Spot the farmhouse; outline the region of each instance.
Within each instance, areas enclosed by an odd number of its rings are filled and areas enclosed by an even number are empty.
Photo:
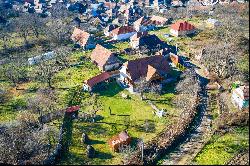
[[[152,30],[154,29],[154,25],[151,23],[154,23],[150,20],[145,18],[146,17],[142,17],[140,18],[133,23],[134,28],[137,32],[142,31],[147,31]]]
[[[96,48],[95,47],[96,44],[93,37],[88,33],[80,29],[75,27],[75,28],[71,37],[71,38],[75,43],[79,45],[85,50]]]
[[[238,85],[237,87],[232,90],[232,94],[231,98],[232,102],[234,105],[236,107],[241,110],[245,108],[248,108],[249,106],[249,86],[244,85],[242,86]]]
[[[91,55],[91,59],[93,63],[94,63],[98,66],[99,70],[103,71],[107,71],[114,70],[120,67],[120,62],[114,53],[113,53],[109,50],[98,44],[94,50],[93,51]]]
[[[111,31],[109,36],[112,37],[113,40],[123,40],[128,39],[133,35],[137,32],[136,31],[133,27],[129,26],[121,26],[123,27],[119,27]]]
[[[108,142],[109,145],[113,151],[118,152],[119,152],[119,149],[123,147],[121,146],[128,145],[131,143],[131,138],[126,131],[122,131],[119,135],[112,137]]]
[[[123,65],[120,69],[120,75],[118,79],[117,77],[117,81],[121,86],[126,88],[132,93],[137,90],[136,89],[136,82],[138,82],[141,78],[145,78],[148,82],[162,81],[168,77],[171,70],[167,58],[159,55],[155,55],[157,56],[153,56],[134,60],[129,61],[123,64]]]
[[[183,36],[195,33],[195,27],[191,24],[185,21],[177,21],[177,22],[171,25],[170,33],[174,36]]]

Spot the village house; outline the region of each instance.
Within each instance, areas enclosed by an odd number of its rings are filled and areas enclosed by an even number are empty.
[[[146,17],[142,17],[140,18],[133,23],[134,28],[137,32],[142,31],[149,31],[154,29],[154,25],[152,21],[148,19],[144,18]]]
[[[247,108],[249,108],[249,86],[247,85],[237,85],[236,87],[232,89],[232,93],[231,98],[232,102],[236,108],[237,107],[240,110]]]
[[[131,142],[131,138],[126,131],[122,131],[119,135],[112,137],[108,142],[109,145],[114,152],[119,152],[120,148],[121,148],[126,145],[129,145]]]
[[[177,22],[171,25],[170,29],[170,33],[174,36],[183,36],[193,34],[197,31],[195,31],[196,29],[193,25],[185,21],[177,21]]]
[[[107,36],[109,36],[111,31],[119,27],[117,26],[119,25],[113,24],[111,24],[107,26],[104,30],[104,34]]]
[[[85,50],[91,49],[95,48],[96,43],[95,43],[94,39],[91,34],[88,33],[80,29],[75,27],[75,28],[71,37],[72,41],[77,44]]]
[[[98,44],[94,50],[93,51],[91,55],[91,59],[93,63],[94,63],[98,66],[99,70],[104,71],[109,71],[114,70],[119,68],[121,63],[114,53],[113,53],[109,50]]]
[[[157,36],[153,34],[153,35],[144,34],[140,35],[140,32],[138,36],[138,34],[133,35],[130,39],[130,44],[132,48],[136,49],[140,49],[145,48],[149,50],[150,51],[156,51],[160,49],[161,49],[161,46],[162,48],[164,44],[163,43]]]
[[[96,87],[100,84],[104,82],[108,81],[112,78],[113,78],[119,75],[119,71],[118,70],[116,71],[104,72],[93,77],[89,79],[84,81],[83,88],[84,91],[87,91],[92,92],[95,88]]]
[[[153,15],[150,19],[150,20],[154,26],[159,27],[160,27],[164,26],[167,22],[167,18],[161,17],[162,16],[157,16]]]
[[[129,26],[121,26],[123,27],[119,27],[115,29],[110,32],[109,36],[112,37],[113,40],[124,40],[128,39],[133,35],[137,32],[136,31],[133,27]]]
[[[128,89],[130,93],[134,93],[136,90],[136,82],[138,82],[141,78],[145,78],[147,80],[145,81],[154,82],[158,82],[162,81],[170,76],[169,74],[171,70],[168,60],[165,57],[158,55],[154,56],[152,56],[129,61],[123,64],[121,68],[120,69],[120,76],[121,77],[117,78],[117,82],[123,87]]]

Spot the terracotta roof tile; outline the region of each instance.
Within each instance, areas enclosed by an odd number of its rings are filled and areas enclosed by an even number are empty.
[[[76,42],[80,42],[78,43],[82,46],[85,46],[90,36],[90,34],[78,28],[75,28],[71,37],[72,40]]]
[[[118,62],[118,60],[113,53],[109,50],[98,44],[97,46],[96,44],[96,48],[93,51],[91,55],[91,60],[96,63],[99,67],[103,67],[105,64],[109,63]]]
[[[110,78],[111,76],[109,72],[104,72],[87,80],[85,82],[88,86],[92,88],[93,87],[97,84],[106,80]]]
[[[183,31],[194,30],[195,28],[193,25],[185,21],[177,21],[177,22],[171,25],[171,29],[178,31]]]
[[[158,55],[155,55],[157,56],[153,56],[139,59],[129,61],[124,64],[127,68],[127,71],[133,81],[135,81],[141,78],[142,77],[147,77],[148,69],[149,66],[156,69],[158,73],[158,74],[162,75],[166,74],[170,72],[170,67],[168,62],[167,59],[162,56]]]
[[[111,35],[114,36],[115,35],[126,34],[127,33],[136,32],[136,31],[133,27],[129,26],[121,26],[123,27],[119,27],[111,31]]]

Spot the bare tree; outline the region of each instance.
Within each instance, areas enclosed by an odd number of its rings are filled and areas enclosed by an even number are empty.
[[[38,113],[41,118],[44,114],[50,113],[59,109],[61,109],[59,106],[59,102],[58,100],[56,91],[46,88],[44,89],[39,89],[36,96],[28,99],[28,105],[29,109],[31,109],[34,113]]]
[[[25,45],[26,47],[29,43],[28,38],[32,31],[32,27],[31,24],[32,26],[31,20],[33,19],[30,19],[30,15],[27,13],[23,13],[23,14],[16,18],[12,20],[11,25],[19,35],[21,37],[24,39]]]
[[[28,72],[26,67],[27,65],[20,59],[10,59],[10,62],[7,64],[0,67],[0,70],[2,70],[4,78],[11,82],[15,88],[16,86],[17,88],[17,84],[23,81],[27,81],[28,79]]]
[[[198,90],[199,92],[200,86],[200,85],[197,74],[196,73],[194,70],[195,69],[189,69],[185,71],[184,72],[181,76],[181,79],[179,83],[178,83],[176,87],[176,91],[181,94],[189,94],[191,96],[195,95],[195,93],[196,95]]]
[[[66,21],[62,19],[52,19],[47,23],[46,30],[46,35],[49,40],[54,43],[58,45],[60,45],[66,43],[66,41],[69,41],[71,32],[71,28],[67,22],[68,21]]]
[[[52,60],[44,61],[41,62],[37,65],[33,74],[35,79],[39,80],[37,81],[45,82],[47,83],[49,87],[53,89],[52,81],[55,74],[59,72],[61,70],[65,68],[69,67],[69,60],[68,56],[69,56],[71,52],[69,48],[67,47],[58,47],[54,52],[54,57]]]
[[[18,164],[42,164],[44,160],[48,157],[48,139],[46,138],[47,134],[46,130],[40,128],[34,115],[30,113],[22,113],[17,118],[17,120],[0,126],[0,131],[1,129],[0,136],[0,163],[11,164],[17,165]]]
[[[3,43],[3,47],[5,51],[7,48],[7,43],[10,39],[10,33],[9,35],[10,27],[7,25],[1,25],[0,23],[0,39],[1,39]]]

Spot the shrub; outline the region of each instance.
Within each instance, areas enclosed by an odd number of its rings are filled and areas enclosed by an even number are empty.
[[[11,100],[9,105],[13,108],[12,109],[18,110],[27,108],[27,104],[25,100],[21,98],[15,98],[17,99],[13,99],[12,102]]]

